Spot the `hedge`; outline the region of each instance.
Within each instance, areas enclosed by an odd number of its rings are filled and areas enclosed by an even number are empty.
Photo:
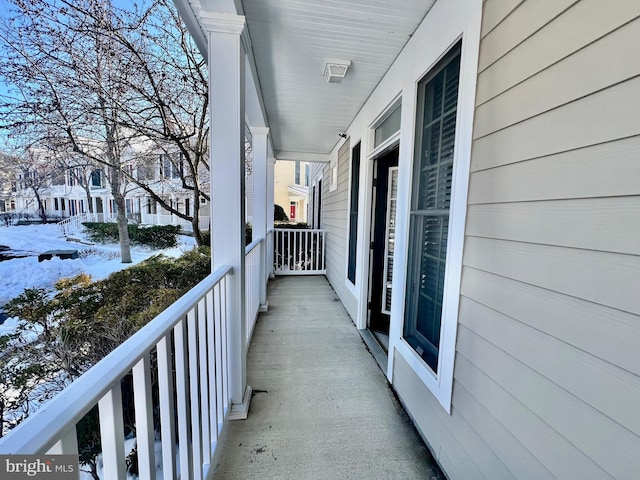
[[[146,245],[157,249],[161,249],[173,247],[177,245],[177,236],[181,230],[180,226],[171,225],[141,226],[129,223],[128,228],[130,242],[134,244]],[[110,243],[119,241],[118,227],[116,223],[90,222],[86,222],[82,224],[86,228],[90,240],[99,243]]]

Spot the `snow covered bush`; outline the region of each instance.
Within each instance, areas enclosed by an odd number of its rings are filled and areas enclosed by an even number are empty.
[[[20,319],[17,330],[11,334],[0,337],[0,413],[1,417],[0,436],[18,424],[41,404],[59,392],[73,380],[78,377],[151,320],[210,273],[210,248],[200,246],[175,259],[158,255],[136,265],[114,273],[105,279],[93,283],[86,273],[57,282],[54,289],[29,289],[6,305],[7,315]]]

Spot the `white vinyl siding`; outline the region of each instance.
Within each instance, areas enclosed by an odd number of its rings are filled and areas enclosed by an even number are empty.
[[[452,415],[442,419],[444,432],[439,436],[424,432],[430,443],[453,436],[448,454],[454,464],[447,472],[451,478],[479,478],[457,470],[460,462],[471,461],[486,478],[507,478],[503,466],[515,478],[633,479],[640,470],[640,420],[636,413],[640,398],[640,298],[637,291],[640,284],[640,121],[640,68],[636,45],[640,34],[640,2],[621,1],[508,2],[489,0],[485,3],[480,57],[460,305]],[[494,468],[487,467],[486,450],[478,449],[478,437],[464,434],[469,427],[480,435],[484,447],[495,455]],[[398,362],[398,380],[409,381],[412,373]],[[405,402],[417,408],[417,395],[406,395]]]
[[[331,179],[331,169],[336,168],[336,187],[332,189],[329,181],[323,181],[322,204],[322,228],[327,230],[327,277],[353,320],[357,319],[357,301],[353,294],[345,285],[348,247],[348,230],[349,178],[350,142],[348,139],[339,149],[336,160],[325,165],[323,173],[323,179]]]

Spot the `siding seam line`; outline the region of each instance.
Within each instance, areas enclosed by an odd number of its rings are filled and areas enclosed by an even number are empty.
[[[536,417],[539,421],[564,440],[587,459],[591,461],[594,466],[598,467],[601,471],[605,473],[613,480],[615,479],[612,474],[576,445],[563,434],[557,430],[545,420],[523,403],[500,383],[486,372],[460,351],[456,350],[456,354],[460,355],[475,368],[481,372],[503,391],[507,395],[519,404],[532,415]],[[476,333],[468,327],[461,325],[467,330],[480,337],[522,365],[527,369],[544,378],[554,385],[556,384],[530,367]],[[593,409],[594,408],[574,395],[570,392],[568,392],[571,396],[576,398],[586,405]],[[480,404],[484,406],[484,404],[474,396],[470,393]],[[531,452],[535,458],[542,462],[538,457]],[[465,385],[458,379],[459,384]],[[560,387],[562,390],[566,391],[564,388]],[[468,392],[470,390],[465,387]],[[513,433],[509,432],[514,436]]]
[[[592,40],[576,50],[553,62],[541,69],[505,89],[480,103],[476,105],[476,108],[485,104],[497,97],[525,82],[531,78],[561,62],[601,40],[613,33],[627,26],[640,18],[640,16],[636,16],[604,34]],[[478,76],[489,69],[491,67],[486,67],[482,72],[478,72]],[[500,60],[496,60],[492,65],[496,63]],[[516,49],[514,47],[511,51]],[[502,59],[506,54],[501,57]]]
[[[640,78],[640,74],[635,75],[608,85],[604,87],[594,90],[579,97],[573,99],[566,102],[557,104],[550,108],[534,114],[497,129],[478,137],[474,137],[472,141],[480,140],[528,121],[563,107],[567,106],[608,90],[634,80]]]
[[[482,36],[482,40],[483,39],[491,33],[508,18],[519,8],[524,4],[526,0],[521,0],[517,5],[504,16],[501,20]],[[482,15],[484,19],[484,11],[486,7],[483,6],[483,11]]]
[[[481,338],[491,345],[516,361],[541,377],[542,377],[568,394],[606,418],[612,423],[617,425],[631,434],[635,437],[638,437],[638,434],[627,427],[598,408],[564,387],[560,384],[545,375],[541,372],[511,354],[480,333],[466,325],[461,323],[460,325],[477,336]],[[479,302],[476,302],[495,312],[503,315],[514,321],[522,324],[528,327],[528,325],[498,311]],[[583,453],[596,463],[595,460],[584,452]],[[546,334],[545,335],[553,338],[557,338]],[[462,355],[470,361],[463,353]],[[558,339],[562,343],[567,343]],[[601,466],[602,470],[607,470]],[[489,376],[486,372],[482,372]],[[499,382],[493,380],[497,383]],[[470,299],[474,301],[476,300]],[[576,349],[581,351],[580,349]]]
[[[582,0],[576,0],[563,10],[553,17],[554,18],[549,19],[538,28],[526,37],[516,44],[502,55],[486,66],[481,70],[478,71],[478,75],[488,69],[522,44],[534,36],[543,29],[547,26],[551,24],[580,2]],[[518,9],[519,8],[522,4],[518,5]],[[487,37],[488,33],[483,39]],[[511,13],[508,15],[511,16]]]
[[[519,441],[517,437],[480,402],[464,385],[464,384],[454,377],[454,385],[456,383],[467,392],[467,394],[477,402],[488,414],[491,418],[507,432],[510,437],[520,445],[524,450],[528,452],[531,456],[542,468],[548,472],[550,476],[557,479],[557,477],[549,470],[545,464],[540,461],[526,446]],[[457,414],[461,416],[469,426],[483,441],[489,450],[491,450],[499,461],[503,464],[506,470],[508,471],[516,478],[515,474],[507,465],[503,460],[499,452],[495,450],[486,442],[485,438],[481,432],[479,432],[463,413],[464,409],[457,408],[454,400],[455,398],[455,394],[452,398],[452,404],[455,408]]]
[[[496,272],[489,271],[463,262],[463,267],[472,269],[499,277],[544,290],[582,301],[608,309],[637,317],[640,316],[636,313],[625,310],[608,305],[596,302],[592,300],[556,290],[508,276],[502,275]],[[487,239],[482,237],[477,237],[469,235],[465,235],[465,238],[469,237]],[[520,242],[507,240],[510,242],[515,243],[528,243],[526,242]],[[560,247],[553,245],[553,247],[560,248],[569,248],[567,247]],[[576,250],[582,250],[589,251],[585,249],[573,249]],[[615,255],[622,255],[624,254],[612,253]],[[637,257],[637,255],[627,255],[630,256]],[[500,241],[504,241],[506,240],[495,239]]]
[[[470,175],[477,172],[482,172],[500,168],[506,166],[515,165],[535,160],[547,158],[556,155],[590,148],[633,138],[640,137],[640,133],[631,135],[595,143],[553,152],[546,154],[523,159],[511,162],[478,169],[474,169],[471,165]],[[473,153],[472,155],[472,164],[473,162]]]

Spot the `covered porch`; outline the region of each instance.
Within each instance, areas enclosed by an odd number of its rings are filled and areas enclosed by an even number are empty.
[[[335,147],[345,143],[345,130],[433,4],[413,0],[409,8],[399,9],[380,1],[376,19],[354,33],[353,51],[343,51],[340,57],[361,58],[339,88],[321,72],[333,63],[331,42],[309,36],[306,29],[295,28],[302,10],[308,22],[319,22],[311,1],[299,11],[294,2],[287,2],[282,13],[274,5],[270,25],[277,25],[283,14],[295,33],[323,48],[310,58],[311,65],[277,61],[276,54],[285,54],[284,45],[297,45],[283,36],[284,44],[270,43],[266,52],[270,28],[260,32],[260,2],[175,0],[179,9],[210,68],[212,274],[0,441],[0,454],[77,454],[84,447],[78,443],[78,422],[97,405],[104,479],[126,479],[130,458],[124,442],[135,435],[135,459],[140,478],[354,478],[441,478],[435,463],[388,387],[387,378],[367,350],[350,316],[324,277],[312,276],[276,279],[267,286],[269,273],[329,273],[325,230],[308,231],[304,238],[290,232],[279,235],[273,228],[274,161],[278,159],[330,164]],[[252,147],[253,243],[245,248],[245,140],[248,136]],[[394,33],[384,40],[385,50],[374,49],[381,27],[394,24]],[[337,166],[333,165],[324,190],[335,191],[339,177]],[[135,410],[135,431],[125,428],[123,415]],[[376,147],[379,153],[397,140],[397,135]],[[359,5],[348,4],[350,15],[359,15]],[[337,20],[333,16],[322,21],[329,27]],[[279,110],[284,104],[296,107],[286,113]],[[310,245],[310,251],[300,252],[300,245]],[[133,392],[122,390],[130,380]],[[339,40],[344,33],[329,31]],[[365,286],[363,273],[357,285]]]
[[[218,479],[283,479],[287,478],[322,479],[439,479],[444,478],[387,384],[386,378],[367,349],[353,323],[324,276],[287,276],[270,281],[268,291],[269,311],[259,315],[248,351],[247,362],[247,382],[254,389],[249,415],[245,421],[231,422],[221,444],[220,459],[213,476]]]

